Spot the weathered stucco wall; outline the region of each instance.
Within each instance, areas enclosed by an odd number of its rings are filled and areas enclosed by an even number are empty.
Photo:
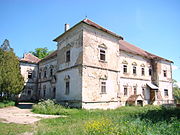
[[[37,81],[38,66],[37,64],[33,64],[24,62],[20,62],[20,65],[21,73],[24,78],[25,83],[23,84],[25,85],[24,89],[20,95],[20,99],[18,100],[22,101],[21,100],[23,101],[36,100]],[[30,80],[28,77],[28,73],[32,73],[32,77]]]

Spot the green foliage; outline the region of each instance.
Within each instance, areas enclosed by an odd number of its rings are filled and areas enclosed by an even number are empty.
[[[24,80],[21,74],[20,70],[20,66],[19,62],[18,57],[16,57],[13,51],[13,49],[10,49],[7,51],[0,48],[0,81],[0,93],[6,93],[7,98],[8,97],[13,94],[15,95],[20,93],[22,90],[24,86]],[[3,44],[2,47],[3,49]]]
[[[177,82],[176,80],[173,80],[173,93],[174,99],[178,102],[176,103],[180,103],[180,88],[178,87]]]
[[[43,114],[59,115],[67,114],[66,110],[67,109],[62,106],[58,104],[56,104],[53,100],[47,99],[49,100],[43,100],[37,104],[33,105],[32,112]]]
[[[65,110],[70,114],[66,117],[53,119],[45,119],[40,122],[36,134],[39,135],[60,135],[58,134],[65,135],[121,135],[132,135],[136,134],[141,135],[178,135],[180,128],[179,126],[180,122],[179,116],[180,116],[180,108],[166,108],[158,106],[148,106],[143,107],[122,107],[115,110],[97,110],[69,109]]]
[[[42,59],[54,51],[50,51],[45,47],[43,48],[36,48],[35,51],[30,51],[31,54],[32,52],[32,54],[40,59]]]
[[[0,101],[0,108],[11,106],[14,106],[15,104],[15,102],[14,101],[4,100],[2,101]]]

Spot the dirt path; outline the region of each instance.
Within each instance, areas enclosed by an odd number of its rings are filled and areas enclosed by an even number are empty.
[[[0,121],[6,123],[10,123],[27,124],[31,124],[38,121],[43,118],[56,118],[61,116],[57,115],[50,115],[36,114],[31,112],[31,109],[33,104],[31,103],[21,103],[16,107],[8,107],[0,109]]]

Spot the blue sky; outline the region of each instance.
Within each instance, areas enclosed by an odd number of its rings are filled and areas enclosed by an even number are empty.
[[[180,0],[88,0],[90,1],[84,0],[0,0],[0,45],[3,43],[4,39],[8,39],[17,56],[22,57],[23,53],[33,50],[39,47],[47,47],[51,50],[56,49],[56,43],[52,41],[56,37],[64,32],[64,24],[68,23],[72,26],[85,18],[85,16],[100,25],[124,37],[125,40],[145,50],[170,60],[174,61],[173,68],[173,78],[180,82]]]

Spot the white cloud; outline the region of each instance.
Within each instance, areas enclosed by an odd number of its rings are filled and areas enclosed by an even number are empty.
[[[178,68],[178,66],[172,65],[172,70],[177,70]]]

